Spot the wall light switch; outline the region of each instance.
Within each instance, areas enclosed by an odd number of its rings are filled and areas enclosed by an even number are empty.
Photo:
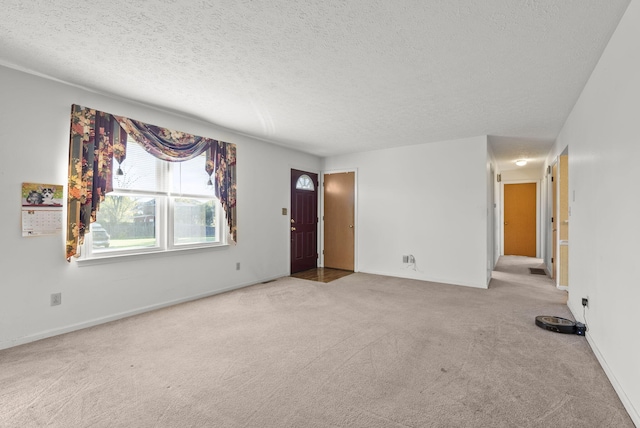
[[[287,215],[287,208],[282,208],[282,215],[285,216]]]

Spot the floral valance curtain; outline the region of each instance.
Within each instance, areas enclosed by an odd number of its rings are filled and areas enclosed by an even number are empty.
[[[83,243],[85,233],[90,223],[95,221],[97,212],[106,194],[111,191],[113,157],[120,163],[126,158],[127,138],[132,138],[154,156],[169,162],[186,161],[206,152],[207,159],[205,168],[210,177],[210,182],[214,187],[216,196],[221,202],[229,227],[232,240],[237,243],[236,208],[236,145],[151,125],[73,104],[71,115],[68,191],[68,206],[66,252],[67,260],[77,255],[77,246]]]
[[[216,140],[158,127],[121,116],[113,116],[118,122],[121,128],[138,143],[144,147],[146,151],[154,156],[163,160],[172,162],[192,159],[201,154],[211,146],[218,143]]]

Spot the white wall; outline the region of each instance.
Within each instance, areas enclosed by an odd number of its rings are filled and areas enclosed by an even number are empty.
[[[0,139],[3,149],[0,171],[0,200],[2,204],[0,211],[0,349],[155,307],[289,274],[289,218],[281,215],[281,209],[289,206],[290,168],[319,172],[321,163],[319,158],[261,142],[197,121],[99,95],[9,69],[0,66]],[[21,238],[21,182],[40,182],[66,185],[70,110],[73,103],[137,119],[161,126],[236,143],[238,147],[237,179],[238,183],[238,244],[226,248],[101,265],[79,267],[64,260],[64,236]],[[52,292],[62,292],[62,306],[50,307],[49,301]],[[241,271],[235,271],[235,262],[241,262]]]
[[[570,237],[569,274],[569,307],[578,319],[583,320],[581,298],[589,296],[589,306],[586,312],[587,338],[634,421],[640,427],[640,339],[637,316],[640,300],[640,271],[638,267],[640,251],[640,169],[637,163],[640,155],[640,1],[632,1],[590,79],[562,130],[549,160],[559,155],[565,147],[569,148]]]
[[[507,170],[503,170],[501,173],[501,178],[502,182],[538,182],[544,173],[538,168],[517,168],[519,169]]]
[[[364,272],[434,281],[483,288],[487,288],[487,137],[472,138],[410,146],[325,158],[324,171],[345,170],[357,170],[357,226],[358,270]],[[407,269],[402,262],[402,255],[415,255],[418,270]]]

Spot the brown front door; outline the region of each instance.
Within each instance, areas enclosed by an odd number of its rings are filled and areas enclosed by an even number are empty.
[[[519,255],[523,256],[536,257],[536,183],[526,183],[522,184],[504,184],[504,255]]]
[[[317,174],[291,169],[291,212],[290,223],[291,245],[290,268],[292,274],[298,272],[316,268],[318,255],[317,250],[317,225],[318,221],[317,204],[317,190],[318,178]]]
[[[324,267],[354,271],[354,254],[355,226],[354,222],[355,202],[355,173],[351,172],[326,174],[324,178]]]

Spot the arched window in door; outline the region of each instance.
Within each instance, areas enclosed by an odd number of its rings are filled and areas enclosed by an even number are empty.
[[[308,175],[304,174],[305,175],[300,176],[297,181],[296,184],[296,189],[312,191],[316,189],[315,188],[313,181]]]

